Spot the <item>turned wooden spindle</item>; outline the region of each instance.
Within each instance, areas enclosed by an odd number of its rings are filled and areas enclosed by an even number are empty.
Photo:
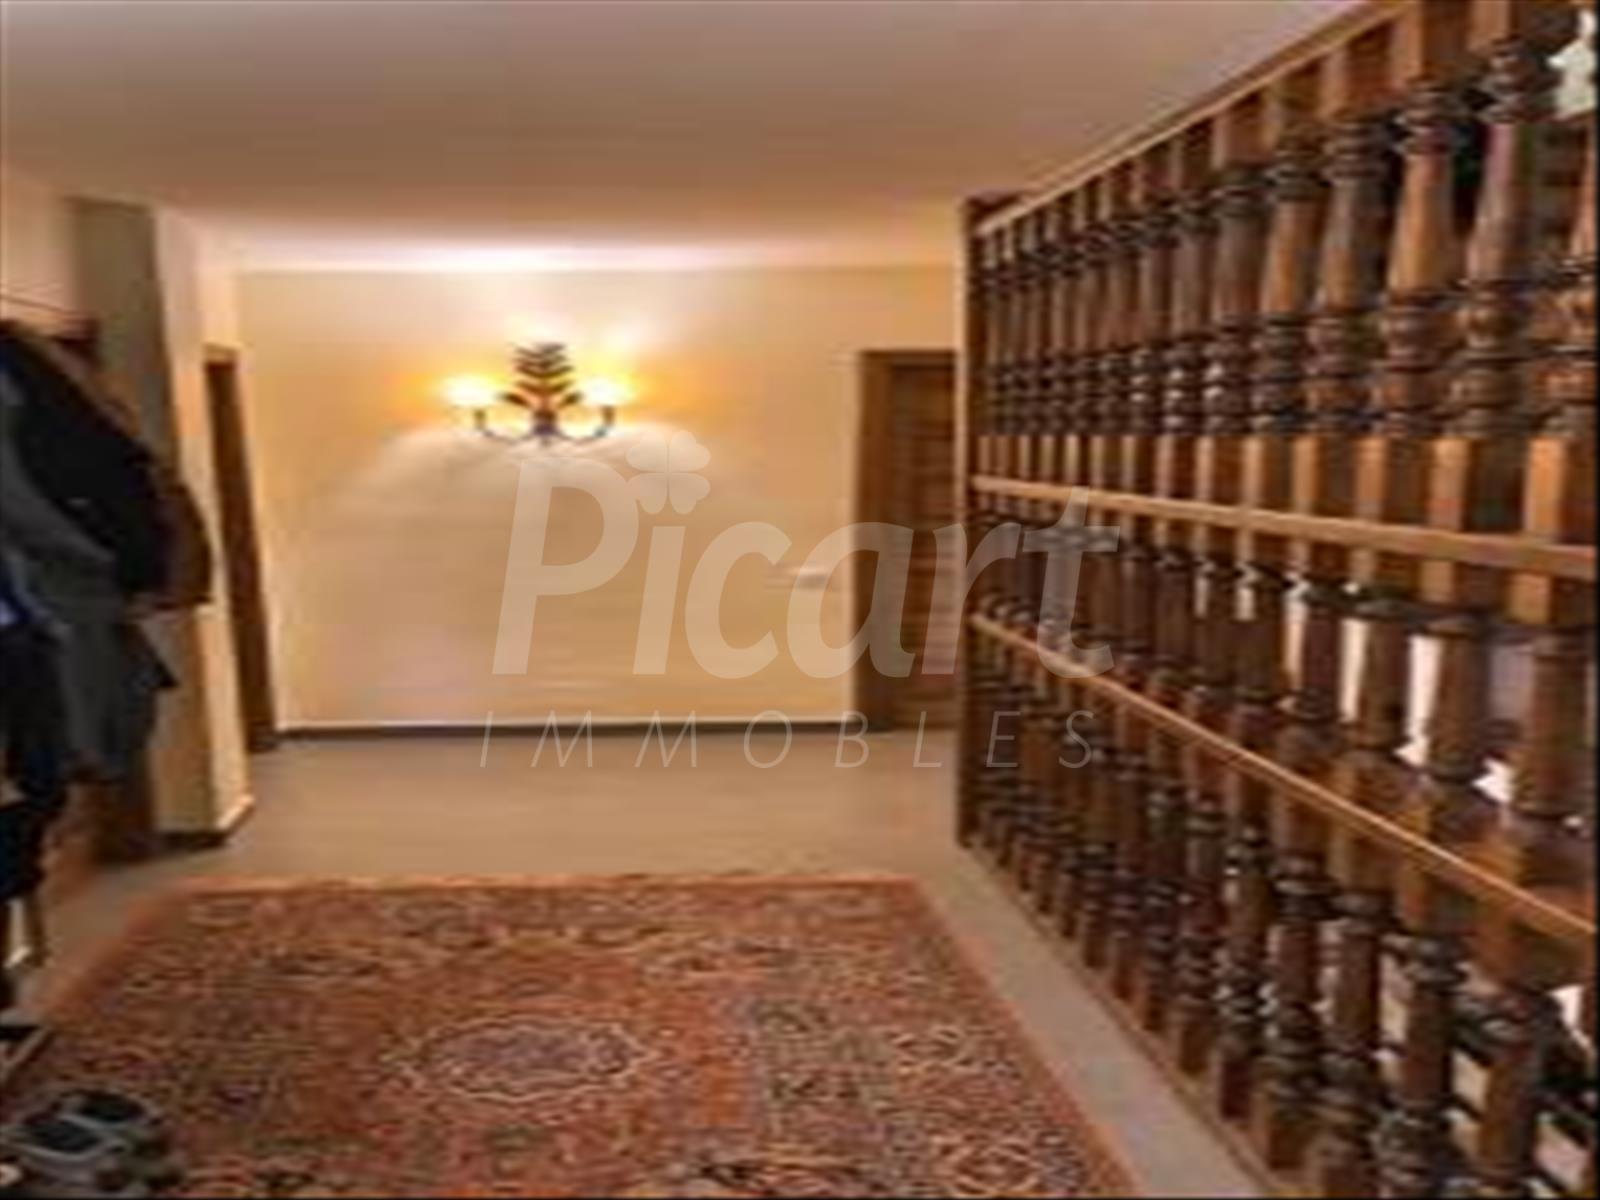
[[[1034,256],[1033,359],[1033,402],[1031,407],[1032,463],[1030,478],[1044,482],[1053,481],[1056,471],[1053,414],[1056,391],[1055,367],[1057,355],[1056,335],[1059,298],[1058,282],[1061,248],[1056,207],[1044,205],[1033,217],[1035,236]]]
[[[1378,396],[1384,430],[1398,439],[1425,437],[1439,429],[1443,396],[1440,374],[1456,343],[1452,309],[1461,253],[1455,222],[1455,155],[1463,144],[1461,129],[1468,113],[1457,83],[1426,80],[1413,85],[1401,112],[1404,174],[1390,257],[1388,285],[1381,316],[1385,353],[1380,372]]]
[[[1015,223],[1011,228],[1006,279],[1008,294],[1007,316],[1010,330],[1008,363],[1007,475],[1025,479],[1030,468],[1028,455],[1032,397],[1031,344],[1032,332],[1032,221],[1024,220]]]
[[[1317,293],[1309,336],[1313,352],[1305,388],[1313,430],[1333,437],[1360,433],[1379,417],[1373,370],[1383,347],[1377,330],[1391,214],[1384,192],[1389,170],[1387,125],[1380,117],[1358,114],[1335,119],[1326,140],[1326,173],[1330,189],[1326,227],[1317,272]]]
[[[1348,48],[1327,67],[1320,103],[1328,120],[1324,169],[1329,189],[1309,336],[1311,356],[1304,384],[1310,427],[1294,444],[1292,505],[1297,511],[1340,517],[1351,515],[1355,486],[1356,437],[1376,420],[1375,367],[1382,348],[1375,321],[1382,293],[1390,212],[1384,190],[1389,171],[1387,124],[1369,110],[1389,71],[1393,31],[1382,29]],[[1297,679],[1286,708],[1287,722],[1277,748],[1287,764],[1312,774],[1326,769],[1340,753],[1349,554],[1342,548],[1317,544],[1296,546],[1302,616]]]
[[[1132,385],[1139,285],[1140,225],[1133,208],[1133,178],[1130,170],[1113,172],[1100,194],[1106,245],[1106,285],[1101,320],[1101,392],[1095,440],[1091,460],[1091,479],[1097,487],[1118,488],[1121,483],[1123,439],[1133,425]]]
[[[1152,693],[1164,703],[1176,707],[1180,705],[1190,680],[1192,661],[1195,654],[1195,568],[1192,557],[1180,547],[1169,545],[1161,551],[1156,567],[1156,639]]]
[[[1250,389],[1251,425],[1258,433],[1294,433],[1305,425],[1308,407],[1307,380],[1311,351],[1309,335],[1327,188],[1321,173],[1321,139],[1308,114],[1317,77],[1301,71],[1275,89],[1270,110],[1276,146],[1268,167],[1266,195],[1269,217],[1260,309],[1260,327]]]
[[[1490,690],[1494,631],[1490,622],[1479,612],[1464,609],[1449,612],[1431,621],[1426,627],[1439,646],[1433,701],[1427,728],[1427,749],[1412,819],[1431,837],[1441,840],[1471,840],[1481,836],[1495,816],[1495,802],[1483,791],[1482,780],[1487,770],[1492,714]]]
[[[1286,721],[1277,743],[1280,756],[1290,765],[1309,774],[1323,771],[1342,749],[1341,708],[1344,667],[1345,622],[1352,605],[1343,580],[1329,576],[1335,569],[1327,558],[1313,555],[1299,600],[1302,616],[1297,677],[1284,710]]]
[[[1091,484],[1091,451],[1101,415],[1102,381],[1101,360],[1102,313],[1105,305],[1108,239],[1099,211],[1099,188],[1091,184],[1072,194],[1079,262],[1078,305],[1075,313],[1073,341],[1076,348],[1075,365],[1072,374],[1074,395],[1072,437],[1068,447],[1067,482],[1084,485]]]
[[[1015,238],[1014,228],[1007,226],[989,235],[990,251],[987,270],[992,346],[989,361],[991,365],[989,388],[993,429],[989,466],[996,474],[1007,474],[1011,468],[1010,455],[1014,408],[1014,368],[1016,331],[1012,251]]]
[[[1235,649],[1238,663],[1235,692],[1236,703],[1231,726],[1233,735],[1240,744],[1255,750],[1271,748],[1281,728],[1282,716],[1279,705],[1288,687],[1284,670],[1285,602],[1290,583],[1274,561],[1282,550],[1277,539],[1256,539],[1251,546],[1253,556],[1245,580],[1249,606],[1248,619],[1240,623],[1243,640]]]
[[[1145,885],[1149,848],[1149,833],[1146,797],[1152,782],[1146,759],[1150,734],[1148,728],[1136,719],[1120,713],[1116,728],[1118,751],[1115,785],[1116,804],[1116,837],[1109,961],[1112,992],[1125,999],[1133,998],[1139,982],[1139,970],[1142,965],[1145,912]]]
[[[1260,163],[1261,105],[1244,103],[1220,117],[1215,145],[1218,173],[1216,210],[1218,224],[1212,309],[1212,333],[1208,342],[1204,397],[1206,433],[1199,442],[1197,495],[1211,503],[1239,503],[1255,341],[1260,309],[1263,255],[1266,233],[1265,182]],[[1202,650],[1189,703],[1196,716],[1208,722],[1222,722],[1233,699],[1234,651],[1241,639],[1237,621],[1238,537],[1230,531],[1201,526],[1194,550],[1203,557],[1204,604],[1201,616]]]
[[[1214,195],[1210,187],[1210,126],[1203,126],[1188,137],[1174,153],[1174,173],[1179,195],[1175,203],[1176,244],[1173,252],[1172,325],[1164,410],[1164,427],[1174,433],[1191,436],[1202,429],[1205,415],[1205,375],[1212,335],[1211,317],[1215,294],[1214,266],[1217,230]]]
[[[1083,845],[1080,854],[1080,933],[1084,963],[1093,969],[1103,968],[1108,961],[1113,915],[1113,893],[1116,852],[1118,794],[1115,775],[1121,764],[1110,736],[1112,717],[1109,707],[1097,699],[1088,705],[1094,719],[1081,728],[1092,748],[1093,757],[1089,768],[1089,801]]]
[[[1044,482],[1052,482],[1058,474],[1056,413],[1058,392],[1057,367],[1059,359],[1059,307],[1061,303],[1060,278],[1064,250],[1058,208],[1052,205],[1041,208],[1035,217],[1037,240],[1035,251],[1036,294],[1034,352],[1034,400],[1032,417],[1033,453],[1032,478]]]
[[[1074,868],[1081,831],[1080,801],[1074,772],[1066,765],[1073,760],[1064,756],[1064,748],[1069,742],[1070,705],[1066,691],[1059,680],[1049,679],[1042,684],[1047,690],[1046,732],[1050,747],[1049,776],[1050,798],[1046,833],[1047,847],[1036,897],[1038,908],[1048,918],[1058,921],[1067,899],[1067,887]]]
[[[1580,884],[1594,879],[1592,826],[1587,837],[1579,828],[1592,739],[1592,718],[1583,702],[1593,664],[1594,597],[1592,588],[1525,575],[1514,582],[1510,608],[1514,618],[1530,627],[1533,637],[1531,693],[1518,753],[1514,757],[1515,781],[1501,860],[1512,877],[1529,884]],[[1592,121],[1586,123],[1578,196],[1558,293],[1559,331],[1553,368],[1544,374],[1546,426],[1530,445],[1522,526],[1529,536],[1560,544],[1591,544],[1596,540],[1595,219],[1595,133]]]
[[[1560,1018],[1553,1000],[1544,991],[1512,981],[1494,997],[1488,1029],[1492,1049],[1473,1173],[1475,1196],[1511,1199],[1533,1195],[1545,1063],[1553,1034]]]
[[[1221,171],[1217,192],[1218,235],[1213,333],[1209,343],[1204,401],[1208,433],[1237,436],[1248,428],[1249,402],[1259,310],[1259,296],[1265,238],[1265,179],[1260,165],[1241,160],[1227,164]]]
[[[958,730],[958,788],[955,817],[955,832],[958,844],[969,849],[978,845],[985,791],[982,768],[981,741],[986,716],[985,711],[984,658],[988,644],[968,625],[961,631],[959,708],[960,722]]]
[[[1080,446],[1079,483],[1096,484],[1094,451],[1110,399],[1106,384],[1112,373],[1106,363],[1111,350],[1107,341],[1106,311],[1109,305],[1111,284],[1112,232],[1106,214],[1105,185],[1094,180],[1079,195],[1083,226],[1083,303],[1078,341],[1083,350],[1079,381],[1079,424],[1083,435]]]
[[[997,799],[994,770],[989,763],[989,748],[998,702],[999,687],[994,658],[997,648],[988,642],[972,645],[968,660],[968,680],[973,699],[971,723],[967,746],[971,795],[960,816],[960,827],[963,843],[989,849],[992,844]]]
[[[1033,669],[1034,699],[1037,715],[1035,731],[1035,850],[1026,889],[1040,912],[1048,914],[1054,911],[1063,850],[1064,790],[1058,752],[1059,698],[1054,678],[1044,666],[1036,663]]]
[[[1050,348],[1049,338],[1053,301],[1053,282],[1050,275],[1053,251],[1049,208],[1031,212],[1022,224],[1026,234],[1024,266],[1024,302],[1025,385],[1022,409],[1022,429],[1025,455],[1017,473],[1019,478],[1037,480],[1045,478],[1044,445],[1048,429]]]
[[[1176,206],[1170,187],[1174,172],[1168,148],[1159,147],[1147,154],[1140,168],[1140,199],[1143,211],[1136,221],[1139,246],[1136,321],[1137,346],[1134,352],[1131,401],[1134,417],[1133,432],[1149,437],[1163,429],[1169,372],[1168,356],[1174,334],[1175,258],[1178,244]]]
[[[1552,432],[1592,444],[1596,426],[1596,297],[1597,275],[1596,208],[1600,201],[1596,194],[1596,136],[1592,122],[1586,130],[1582,170],[1574,222],[1559,297],[1561,332],[1555,369],[1546,376]]]
[[[1573,882],[1593,873],[1592,850],[1573,826],[1580,814],[1587,763],[1592,753],[1592,718],[1585,700],[1594,663],[1592,629],[1551,627],[1538,632],[1533,643],[1530,700],[1518,754],[1514,758],[1514,785],[1510,804],[1508,836],[1513,848],[1511,867],[1520,880],[1530,883]]]
[[[1208,183],[1211,157],[1208,125],[1178,141],[1169,159],[1173,191],[1178,194],[1171,207],[1170,314],[1161,438],[1157,442],[1157,491],[1164,496],[1185,499],[1195,496],[1198,438],[1204,417],[1204,377],[1213,293],[1212,265],[1216,232]],[[1192,549],[1194,530],[1183,522],[1156,522],[1158,607],[1153,689],[1164,703],[1179,708],[1194,680],[1198,564]]]
[[[1253,508],[1278,509],[1290,507],[1293,435],[1305,425],[1310,312],[1315,285],[1315,253],[1319,243],[1325,187],[1319,173],[1319,141],[1307,118],[1317,77],[1314,71],[1293,73],[1269,93],[1267,133],[1275,145],[1266,178],[1268,226],[1249,399],[1253,434],[1245,440],[1242,502]],[[1288,687],[1285,666],[1287,542],[1281,538],[1252,534],[1240,540],[1240,553],[1248,568],[1244,595],[1247,611],[1241,621],[1234,729],[1239,742],[1252,748],[1271,748],[1283,719],[1279,705]]]
[[[1376,808],[1392,807],[1407,791],[1411,773],[1399,756],[1410,740],[1409,723],[1415,608],[1400,594],[1387,588],[1368,589],[1353,611],[1366,628],[1360,663],[1360,680],[1355,717],[1349,736],[1349,750],[1343,761],[1346,787],[1363,803]]]
[[[1546,62],[1549,12],[1571,15],[1569,9],[1497,4],[1475,8],[1474,40],[1486,42],[1488,68],[1482,83],[1491,100],[1481,115],[1487,127],[1484,173],[1467,252],[1461,327],[1465,343],[1450,394],[1450,434],[1436,444],[1430,479],[1429,522],[1439,528],[1490,533],[1517,531],[1525,511],[1524,481],[1529,449],[1524,436],[1537,423],[1539,399],[1526,373],[1535,356],[1530,341],[1532,275],[1537,234],[1537,173],[1544,123],[1552,112],[1556,75]],[[1439,680],[1429,732],[1429,753],[1416,816],[1432,837],[1477,838],[1491,825],[1495,807],[1476,782],[1485,769],[1490,715],[1490,613],[1502,603],[1505,578],[1495,573],[1443,563],[1427,563],[1422,574],[1424,599],[1442,606],[1447,616],[1433,627],[1440,638]]]
[[[1022,878],[1026,873],[1034,841],[1034,822],[1037,806],[1032,784],[1029,750],[1032,722],[1038,715],[1033,703],[1027,663],[1019,652],[1007,653],[1003,666],[1004,709],[1010,740],[995,757],[1003,764],[1003,779],[1005,791],[1004,825],[997,859],[1014,878]]]
[[[1130,431],[1132,412],[1130,401],[1134,311],[1137,301],[1138,271],[1138,226],[1132,210],[1132,179],[1129,171],[1117,171],[1104,178],[1098,197],[1105,248],[1105,285],[1098,332],[1099,402],[1090,442],[1089,479],[1093,486],[1110,490],[1120,487],[1125,436]],[[1135,622],[1124,577],[1128,543],[1123,537],[1115,553],[1096,556],[1091,577],[1097,592],[1098,639],[1110,648],[1117,669],[1125,674],[1130,664],[1125,652]],[[1123,526],[1119,514],[1101,514],[1091,508],[1086,516],[1091,523]],[[1135,664],[1141,650],[1135,646]]]
[[[1383,1119],[1385,1088],[1379,1054],[1382,1040],[1383,964],[1384,938],[1391,924],[1391,900],[1381,888],[1359,887],[1339,892],[1334,908],[1340,920],[1332,1010],[1327,1036],[1319,1139],[1313,1156],[1317,1193],[1333,1200],[1362,1200],[1379,1195],[1377,1138]],[[1357,854],[1370,857],[1376,853],[1370,846],[1357,846]]]
[[[991,741],[999,705],[1000,686],[996,661],[1000,648],[993,644],[984,644],[971,664],[972,685],[978,696],[977,715],[972,746],[977,793],[974,805],[975,824],[973,843],[986,851],[991,851],[995,842],[996,812],[999,802],[996,771],[991,762]]]
[[[1195,1076],[1209,1067],[1219,1028],[1220,963],[1228,914],[1224,896],[1227,861],[1227,824],[1220,771],[1215,764],[1193,754],[1188,778],[1190,799],[1186,825],[1188,852],[1183,885],[1184,900],[1180,941],[1176,1036],[1176,1059],[1181,1070]]]
[[[1030,381],[1027,366],[1029,328],[1028,319],[1028,226],[1018,223],[1010,226],[1004,242],[1005,258],[1001,279],[1004,290],[1003,316],[1005,323],[1005,404],[1003,414],[1001,471],[1009,477],[1020,477],[1027,468],[1025,446]]]
[[[1164,147],[1149,152],[1140,163],[1137,194],[1141,212],[1129,220],[1138,248],[1135,264],[1138,273],[1127,324],[1136,342],[1131,358],[1128,422],[1121,452],[1120,490],[1137,494],[1151,494],[1157,487],[1157,436],[1162,427],[1167,352],[1172,320],[1172,224],[1168,158]],[[1157,571],[1159,556],[1153,521],[1136,517],[1122,519],[1123,598],[1126,610],[1125,634],[1119,666],[1128,682],[1140,687],[1148,681],[1156,652]]]
[[[1299,1168],[1304,1162],[1316,1130],[1323,1080],[1324,1030],[1322,1016],[1322,928],[1329,915],[1330,882],[1322,854],[1328,831],[1315,819],[1292,817],[1277,869],[1278,924],[1273,944],[1273,1005],[1264,1064],[1265,1101],[1256,1112],[1256,1134],[1266,1163],[1277,1169]]]
[[[1410,1200],[1429,1200],[1444,1194],[1445,1185],[1461,1170],[1451,1115],[1455,1082],[1455,995],[1467,979],[1462,966],[1463,952],[1458,939],[1446,933],[1424,933],[1411,936],[1403,969],[1410,986],[1406,1002],[1404,1040],[1392,1109],[1387,1113],[1381,1142],[1380,1170],[1385,1195]]]
[[[1226,949],[1221,981],[1221,1020],[1216,1081],[1216,1106],[1223,1116],[1236,1120],[1248,1120],[1256,1103],[1267,1022],[1268,945],[1275,918],[1276,899],[1273,883],[1273,848],[1265,812],[1259,807],[1259,798],[1253,798],[1230,822],[1228,850],[1234,873],[1234,897],[1226,924]]]
[[[1002,867],[1009,867],[1016,845],[1017,817],[1021,804],[1021,788],[1014,756],[1017,737],[1019,713],[1015,689],[1011,676],[1011,651],[1002,648],[994,665],[994,705],[986,754],[986,767],[989,773],[989,820],[985,828],[985,844]]]
[[[966,375],[970,422],[970,452],[975,472],[987,474],[993,471],[998,375],[998,322],[995,274],[996,235],[973,232],[967,238],[965,324],[969,350]],[[975,204],[969,204],[963,219],[971,226],[979,210]]]
[[[1078,239],[1080,248],[1079,305],[1074,340],[1078,350],[1075,378],[1074,435],[1068,447],[1068,477],[1070,483],[1094,485],[1100,457],[1099,447],[1109,398],[1105,385],[1108,373],[1104,365],[1107,352],[1105,311],[1108,297],[1111,243],[1110,231],[1103,214],[1102,187],[1094,181],[1074,195],[1081,233]],[[1102,599],[1114,589],[1114,566],[1108,555],[1084,555],[1080,569],[1080,596],[1092,601],[1083,605],[1077,626],[1084,644],[1109,643],[1114,635],[1114,611],[1108,611]],[[1085,512],[1086,523],[1097,523],[1098,517],[1091,512]]]
[[[1208,724],[1223,724],[1233,701],[1239,626],[1237,619],[1237,587],[1243,575],[1233,556],[1234,536],[1203,526],[1197,537],[1197,553],[1203,555],[1197,570],[1203,589],[1197,617],[1197,637],[1199,645],[1187,703],[1196,718]]]
[[[1363,439],[1357,449],[1355,514],[1364,519],[1417,524],[1426,518],[1433,435],[1438,432],[1447,381],[1443,372],[1455,346],[1452,305],[1461,262],[1461,242],[1455,215],[1459,153],[1466,144],[1461,129],[1467,113],[1462,87],[1454,77],[1464,57],[1466,9],[1431,4],[1408,9],[1400,26],[1393,71],[1406,90],[1400,114],[1402,171],[1380,319],[1383,354],[1377,368],[1376,393],[1381,420],[1381,434]],[[1416,559],[1361,550],[1351,556],[1351,569],[1365,597],[1354,613],[1366,634],[1358,674],[1358,707],[1349,753],[1341,763],[1346,786],[1366,805],[1386,808],[1406,793],[1411,780],[1397,753],[1407,744],[1412,630],[1408,605],[1419,583],[1420,566]]]
[[[1056,257],[1056,298],[1054,314],[1051,424],[1054,434],[1055,481],[1073,483],[1072,449],[1077,418],[1077,396],[1079,361],[1078,331],[1080,323],[1080,281],[1083,265],[1082,250],[1075,197],[1069,193],[1055,203],[1058,246]]]
[[[1098,767],[1091,727],[1077,714],[1089,711],[1081,684],[1064,680],[1064,708],[1059,749],[1068,766],[1063,767],[1065,790],[1070,806],[1071,853],[1064,860],[1057,910],[1057,926],[1064,937],[1070,940],[1078,938],[1082,929],[1087,881],[1095,866],[1090,843],[1095,830],[1094,772]]]
[[[1167,1034],[1176,997],[1180,944],[1180,921],[1188,846],[1189,802],[1183,779],[1182,750],[1173,739],[1158,731],[1152,731],[1148,752],[1149,777],[1145,796],[1146,860],[1143,918],[1143,957],[1139,974],[1139,1017],[1144,1027],[1157,1035]]]
[[[1127,358],[1124,334],[1137,276],[1131,253],[1136,250],[1127,221],[1127,180],[1115,175],[1091,185],[1086,199],[1095,217],[1089,257],[1096,277],[1094,310],[1088,315],[1086,330],[1093,353],[1086,369],[1091,401],[1084,413],[1086,432],[1082,462],[1085,482],[1096,488],[1114,489],[1117,482],[1118,453],[1127,415]],[[1086,584],[1093,592],[1093,626],[1088,632],[1089,640],[1107,646],[1115,660],[1122,646],[1124,617],[1120,546],[1117,552],[1085,556]],[[1084,515],[1088,524],[1111,524],[1115,522],[1090,508]],[[1110,741],[1109,715],[1101,736]]]
[[[1041,269],[1042,235],[1040,213],[1034,212],[1017,221],[1013,281],[1016,297],[1015,319],[1017,324],[1014,382],[1015,437],[1012,474],[1019,479],[1037,478],[1037,442],[1042,430],[1042,398],[1040,390],[1040,370],[1042,355],[1040,315],[1044,298],[1044,275]]]
[[[1460,368],[1451,395],[1452,428],[1463,434],[1491,439],[1524,432],[1539,419],[1538,399],[1526,386],[1525,366],[1534,355],[1529,343],[1538,227],[1539,175],[1544,123],[1552,117],[1557,76],[1547,56],[1572,34],[1570,19],[1553,28],[1548,18],[1552,11],[1571,17],[1570,9],[1512,4],[1478,9],[1494,18],[1483,86],[1491,101],[1481,114],[1489,130],[1483,177],[1466,263],[1465,298],[1460,317],[1464,343]]]
[[[1037,687],[1034,668],[1019,662],[1012,669],[1017,672],[1016,694],[1020,712],[1017,724],[1018,732],[1014,752],[1017,764],[1018,804],[1011,849],[1007,861],[1019,890],[1026,895],[1033,890],[1046,848],[1044,834],[1045,808],[1049,800],[1045,775],[1045,757],[1048,752],[1047,738],[1043,728],[1048,709]]]

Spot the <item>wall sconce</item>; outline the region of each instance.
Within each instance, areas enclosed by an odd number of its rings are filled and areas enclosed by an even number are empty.
[[[577,381],[565,346],[559,343],[545,343],[513,350],[514,381],[508,388],[485,376],[458,376],[443,384],[444,399],[453,407],[469,412],[477,432],[498,442],[517,443],[535,440],[546,446],[560,442],[577,443],[590,442],[607,436],[616,426],[617,410],[632,400],[633,392],[626,382],[613,378],[594,378]],[[600,422],[584,433],[571,433],[562,426],[568,411],[581,405],[599,410]],[[507,428],[493,419],[499,409],[520,410],[520,427]]]

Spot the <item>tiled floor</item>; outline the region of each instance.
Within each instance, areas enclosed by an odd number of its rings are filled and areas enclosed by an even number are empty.
[[[952,843],[949,766],[918,765],[915,737],[872,738],[867,764],[841,770],[835,738],[801,732],[782,764],[767,770],[751,765],[742,736],[702,734],[695,766],[686,743],[673,765],[663,766],[658,746],[640,762],[640,741],[632,736],[596,737],[591,767],[582,748],[560,766],[551,744],[534,767],[538,738],[500,737],[487,751],[477,739],[428,738],[294,743],[256,762],[257,812],[229,848],[110,874],[64,908],[55,921],[56,965],[35,985],[35,998],[45,998],[114,931],[130,903],[173,878],[196,875],[365,877],[885,870],[915,876],[1029,1031],[1040,1049],[1151,1196],[1228,1197],[1257,1194],[1255,1187],[985,874]],[[782,735],[762,736],[748,747],[755,761],[772,762],[784,749]],[[929,739],[922,763],[949,764],[951,745]],[[845,762],[854,761],[859,748],[847,744]]]

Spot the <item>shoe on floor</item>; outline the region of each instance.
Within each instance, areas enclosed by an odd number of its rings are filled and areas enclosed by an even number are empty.
[[[129,1153],[130,1166],[139,1180],[158,1191],[171,1189],[182,1180],[166,1123],[157,1110],[142,1100],[113,1092],[95,1089],[85,1089],[67,1093],[54,1101],[47,1110],[55,1115],[76,1121],[123,1145]]]
[[[111,1200],[144,1200],[152,1195],[149,1187],[133,1171],[127,1146],[72,1118],[41,1112],[0,1130],[0,1155],[22,1171],[21,1194],[41,1200],[76,1200],[102,1197]]]

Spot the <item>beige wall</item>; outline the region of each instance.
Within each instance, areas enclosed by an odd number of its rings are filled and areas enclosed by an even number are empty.
[[[237,348],[240,341],[238,310],[238,277],[226,244],[192,224],[177,222],[181,231],[176,235],[185,243],[184,256],[192,265],[200,334],[206,345]]]
[[[834,716],[849,706],[846,679],[810,679],[785,654],[748,680],[724,681],[702,670],[679,635],[664,676],[633,676],[649,532],[664,523],[685,525],[685,578],[710,538],[739,521],[771,521],[794,541],[779,567],[747,558],[732,572],[722,630],[733,645],[749,645],[771,629],[782,646],[794,569],[824,536],[852,520],[856,353],[865,348],[952,345],[953,280],[937,269],[766,272],[501,274],[264,274],[243,276],[240,293],[247,393],[268,569],[280,710],[288,724],[516,720],[541,720],[550,712],[622,719],[656,712],[735,718],[777,708],[798,717]],[[513,337],[562,337],[582,367],[625,368],[641,393],[624,436],[591,452],[624,471],[629,443],[660,430],[687,429],[711,451],[710,497],[687,518],[645,516],[638,549],[623,574],[596,594],[540,602],[528,675],[494,675],[492,665],[520,461],[541,451],[486,443],[439,404],[436,385],[455,372],[502,372]],[[548,561],[575,561],[594,545],[598,511],[585,497],[558,491]],[[831,641],[841,642],[844,585],[830,587],[824,624]]]
[[[9,298],[33,301],[72,309],[79,304],[74,267],[70,205],[66,199],[43,182],[0,163],[0,292]]]

